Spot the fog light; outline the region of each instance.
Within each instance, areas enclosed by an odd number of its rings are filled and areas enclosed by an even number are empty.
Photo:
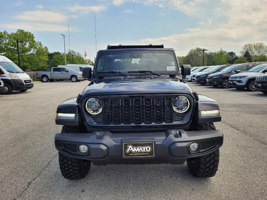
[[[79,145],[79,151],[82,153],[87,153],[88,151],[88,147],[85,145]]]
[[[192,143],[192,145],[191,143],[189,147],[191,152],[196,152],[197,151],[199,147],[198,143]]]

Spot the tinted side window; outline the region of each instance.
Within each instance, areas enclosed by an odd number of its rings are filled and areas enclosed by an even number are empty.
[[[243,71],[247,71],[247,65],[242,65],[240,66],[239,66],[235,69],[238,70]]]
[[[54,68],[53,71],[56,72],[60,72],[61,70],[61,68]]]

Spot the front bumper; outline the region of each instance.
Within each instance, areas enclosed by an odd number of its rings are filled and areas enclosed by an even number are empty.
[[[262,91],[267,91],[267,82],[255,82],[255,86],[257,90]]]
[[[163,163],[182,164],[189,158],[207,155],[221,147],[223,143],[223,136],[222,131],[216,130],[195,131],[173,130],[169,130],[164,132],[142,133],[112,133],[108,131],[95,131],[91,133],[58,133],[55,137],[55,145],[58,151],[70,157],[79,159],[90,160],[97,164],[122,163]],[[138,158],[134,157],[130,158],[124,158],[123,153],[123,142],[132,143],[153,142],[154,146],[154,157],[146,157]],[[195,152],[191,152],[189,147],[193,142],[199,144],[199,149]],[[86,145],[89,149],[88,153],[84,154],[79,151],[79,145]]]

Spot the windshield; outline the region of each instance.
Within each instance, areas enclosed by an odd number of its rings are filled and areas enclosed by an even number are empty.
[[[238,65],[232,65],[228,67],[227,67],[220,72],[228,72],[226,73],[230,72],[235,69]]]
[[[258,65],[249,70],[249,72],[260,72],[263,68],[267,67],[267,65]]]
[[[96,68],[97,73],[113,73],[120,74],[135,73],[156,72],[160,74],[176,74],[178,69],[177,64],[176,58],[173,52],[171,51],[147,50],[124,50],[122,51],[104,51],[99,53]],[[149,73],[152,74],[154,73]]]
[[[217,67],[212,67],[212,69],[208,72],[217,72],[219,69],[219,72],[221,68],[222,70],[223,66],[215,66]]]
[[[23,72],[15,63],[11,62],[0,62],[0,64],[7,72],[12,73],[23,73]]]

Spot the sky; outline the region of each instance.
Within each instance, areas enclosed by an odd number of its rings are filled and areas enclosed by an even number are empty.
[[[15,32],[19,29],[33,33],[36,41],[40,41],[44,46],[48,47],[49,52],[64,52],[64,43],[62,34],[65,34],[66,51],[73,50],[82,54],[87,53],[86,58],[93,60],[96,56],[97,50],[106,49],[108,44],[164,44],[165,47],[174,49],[177,56],[186,56],[189,51],[198,47],[207,49],[208,51],[213,52],[224,50],[228,52],[233,51],[239,56],[242,48],[245,44],[262,42],[267,46],[267,0],[41,0],[0,0],[1,5],[0,10],[0,31]]]

